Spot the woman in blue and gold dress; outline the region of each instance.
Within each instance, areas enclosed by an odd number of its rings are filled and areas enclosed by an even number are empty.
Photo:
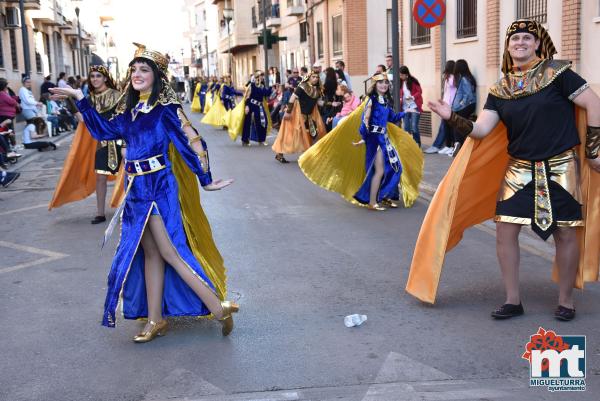
[[[148,318],[148,322],[141,333],[134,337],[134,342],[147,342],[165,333],[167,326],[166,316],[213,316],[223,323],[222,335],[228,335],[233,328],[232,313],[237,312],[239,306],[229,301],[224,301],[226,293],[225,270],[222,259],[213,241],[209,224],[200,205],[198,179],[205,190],[219,190],[231,184],[231,180],[212,180],[205,143],[183,113],[181,105],[165,77],[169,60],[164,55],[136,44],[138,48],[129,66],[129,83],[112,119],[107,121],[93,108],[80,91],[69,88],[55,88],[54,94],[75,97],[89,131],[98,140],[125,140],[128,145],[125,168],[128,178],[124,201],[115,216],[122,214],[121,238],[110,270],[102,324],[109,327],[115,327],[117,305],[121,303],[124,317],[128,319]]]
[[[401,187],[404,205],[410,208],[418,196],[418,187],[423,173],[423,156],[419,148],[408,134],[395,125],[402,118],[403,112],[395,113],[392,107],[387,76],[383,73],[374,75],[371,79],[373,87],[369,90],[367,100],[332,131],[300,156],[299,165],[305,175],[314,183],[324,188],[338,193],[350,202],[366,206],[371,210],[382,211],[387,206],[394,208],[399,206],[393,201],[399,197],[399,186]],[[365,145],[364,151],[358,149],[360,145]]]

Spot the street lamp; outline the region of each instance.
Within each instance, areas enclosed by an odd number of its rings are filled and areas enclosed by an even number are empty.
[[[207,78],[210,76],[209,63],[209,57],[208,38],[208,29],[204,29],[205,37],[206,58],[206,76]]]
[[[80,65],[80,73],[83,77],[84,71],[82,45],[81,28],[80,23],[80,19],[79,17],[80,11],[79,7],[75,7],[75,11],[77,18],[78,40],[79,55]]]
[[[234,10],[226,6],[227,7],[223,9],[223,19],[224,19],[227,26],[228,46],[228,51],[229,73],[231,76],[232,70],[232,61],[231,46],[230,23],[234,16]]]

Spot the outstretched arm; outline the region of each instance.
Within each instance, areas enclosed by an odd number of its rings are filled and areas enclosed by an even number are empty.
[[[68,87],[66,88],[50,88],[49,91],[54,95],[73,98],[77,100],[76,104],[83,117],[87,128],[93,137],[98,140],[113,140],[122,139],[122,125],[123,115],[119,115],[111,120],[107,120],[98,113],[94,107],[92,107],[79,89],[76,90]]]
[[[480,113],[475,123],[462,117],[452,111],[450,106],[442,100],[439,100],[434,102],[428,102],[429,108],[447,122],[454,130],[465,138],[468,136],[477,139],[481,139],[489,135],[498,123],[499,123],[500,119],[497,113],[493,111],[485,109]]]

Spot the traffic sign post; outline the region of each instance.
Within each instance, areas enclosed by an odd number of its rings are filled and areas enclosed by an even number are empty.
[[[418,0],[414,3],[413,10],[413,17],[418,24],[426,28],[431,28],[441,24],[445,17],[446,9],[444,0]]]

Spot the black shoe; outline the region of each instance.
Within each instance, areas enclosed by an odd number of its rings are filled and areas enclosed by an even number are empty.
[[[524,310],[521,303],[519,305],[509,304],[505,304],[491,313],[491,316],[496,319],[506,319],[521,315],[524,313]]]
[[[20,173],[10,172],[2,172],[2,174],[0,177],[0,185],[5,188],[7,187],[15,181],[20,177]]]
[[[576,312],[574,308],[573,309],[565,307],[561,305],[558,305],[558,306],[554,313],[554,317],[559,320],[564,321],[570,321],[574,319],[575,318]]]
[[[91,222],[91,224],[97,224],[102,223],[106,221],[106,217],[104,216],[96,216]]]
[[[290,162],[286,160],[283,155],[279,155],[279,154],[275,156],[275,159],[281,163],[284,164],[288,163]]]

